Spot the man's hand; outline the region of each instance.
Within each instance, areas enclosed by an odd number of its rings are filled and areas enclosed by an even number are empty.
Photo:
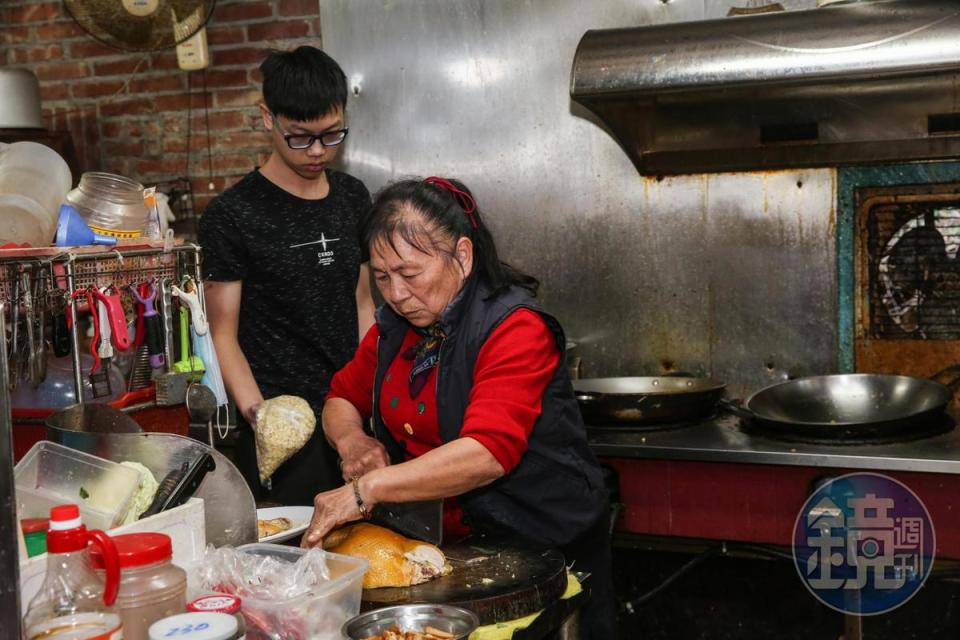
[[[343,478],[348,481],[355,477],[360,477],[373,470],[384,467],[389,466],[390,460],[385,447],[377,440],[359,431],[350,434],[336,443],[337,450],[342,460],[341,469]]]
[[[314,500],[314,511],[310,525],[303,537],[301,547],[310,548],[322,545],[325,536],[334,528],[345,523],[361,519],[361,515],[356,501],[353,485],[349,483],[342,487],[318,494]]]
[[[254,403],[241,412],[246,422],[255,430],[257,425],[257,412],[264,402],[261,400]]]

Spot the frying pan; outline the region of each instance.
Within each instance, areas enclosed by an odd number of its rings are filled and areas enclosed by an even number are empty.
[[[724,392],[725,384],[708,378],[678,377],[667,376],[663,377],[623,377],[584,379],[573,380],[574,391],[583,417],[587,424],[604,426],[619,425],[666,424],[704,418],[712,414]]]
[[[839,374],[799,378],[772,385],[756,392],[745,401],[743,408],[733,408],[726,402],[725,407],[753,420],[758,426],[789,436],[820,439],[895,437],[928,427],[934,421],[943,420],[945,408],[953,395],[949,387],[931,380],[909,376],[878,374]]]

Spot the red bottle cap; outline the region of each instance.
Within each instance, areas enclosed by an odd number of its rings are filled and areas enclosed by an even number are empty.
[[[79,508],[76,504],[65,504],[52,507],[50,513],[50,519],[51,529],[61,531],[81,526]]]
[[[50,513],[49,527],[47,535],[47,547],[48,553],[56,554],[80,551],[86,548],[89,540],[88,532],[81,521],[78,506],[74,504],[68,504],[52,507]]]
[[[224,594],[218,595],[209,595],[198,598],[187,605],[188,611],[195,612],[216,612],[230,614],[234,614],[240,610],[241,606],[241,602],[240,598],[230,595]]]
[[[169,536],[159,533],[133,533],[112,537],[118,553],[121,569],[141,566],[172,559],[172,544]],[[94,569],[104,569],[101,549],[93,546],[89,552]]]

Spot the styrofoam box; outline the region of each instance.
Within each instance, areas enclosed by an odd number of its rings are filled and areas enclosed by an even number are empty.
[[[174,564],[186,570],[189,577],[193,572],[193,568],[202,560],[206,543],[205,538],[204,509],[203,499],[191,498],[183,505],[108,531],[109,535],[113,536],[130,533],[156,532],[166,534],[171,538]],[[25,612],[29,602],[40,589],[46,571],[47,555],[43,554],[20,562],[20,581],[21,611]]]
[[[262,600],[248,596],[242,598],[241,610],[246,621],[249,634],[251,630],[266,630],[274,640],[302,640],[308,638],[339,638],[341,626],[349,619],[357,615],[361,604],[362,581],[369,564],[366,559],[323,551],[330,574],[329,582],[305,595],[281,600]],[[238,552],[258,556],[272,557],[282,562],[294,564],[308,551],[304,549],[272,544],[254,543],[238,547]]]

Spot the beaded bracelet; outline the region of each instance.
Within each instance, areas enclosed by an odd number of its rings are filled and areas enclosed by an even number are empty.
[[[352,483],[355,500],[361,516],[364,520],[368,520],[371,515],[362,498],[359,487],[359,477],[355,476],[352,479]]]

